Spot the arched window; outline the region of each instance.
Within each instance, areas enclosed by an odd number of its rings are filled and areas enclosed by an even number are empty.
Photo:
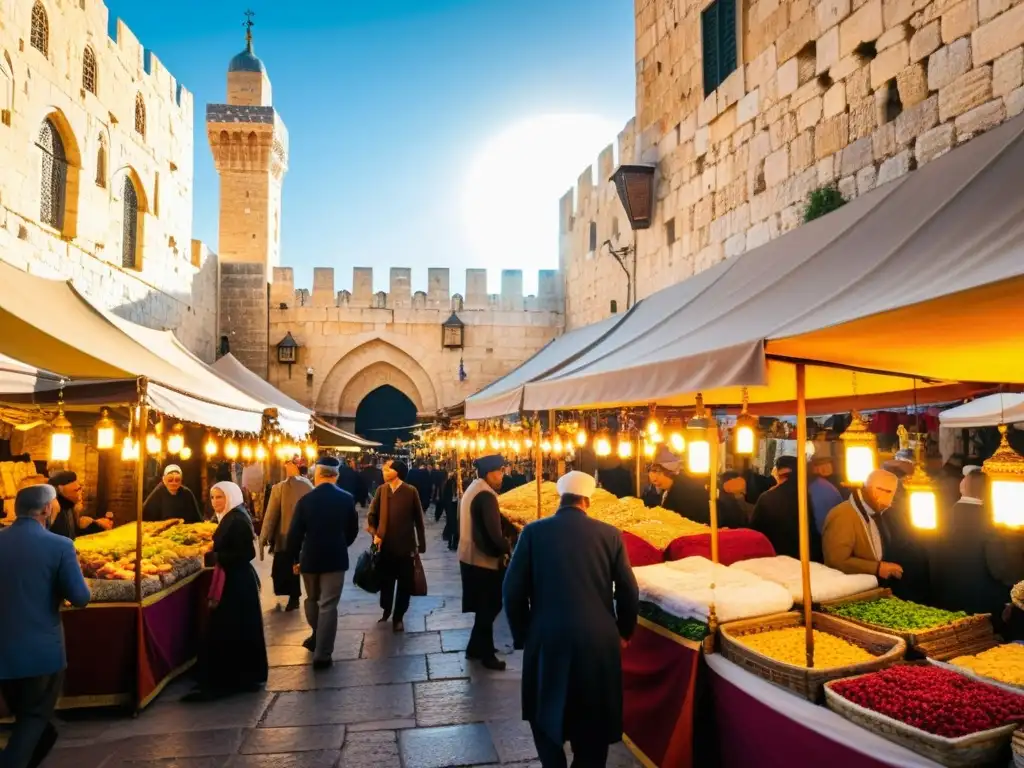
[[[122,267],[129,269],[137,268],[138,213],[138,195],[130,175],[125,175],[123,191],[123,232],[122,255]]]
[[[98,187],[106,188],[107,164],[107,149],[105,136],[101,134],[99,138],[99,144],[97,152],[96,167],[96,173],[95,182]]]
[[[82,88],[86,91],[97,94],[97,61],[93,49],[87,45],[84,51],[83,59],[82,80]]]
[[[40,221],[58,230],[63,230],[68,165],[63,142],[55,125],[50,119],[46,119],[42,124],[37,140],[41,156],[40,191]]]
[[[146,106],[140,93],[136,95],[135,112],[135,131],[142,136],[145,137],[146,129]]]
[[[48,55],[48,17],[45,9],[42,3],[37,1],[33,7],[31,17],[31,23],[30,42],[31,46],[45,55]]]

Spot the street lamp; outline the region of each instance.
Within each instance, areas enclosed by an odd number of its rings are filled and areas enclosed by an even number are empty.
[[[297,362],[297,354],[299,346],[289,331],[286,335],[277,345],[278,363],[288,365],[289,375],[289,379],[291,376],[291,366]]]
[[[604,242],[611,254],[627,274],[627,310],[635,303],[636,285],[636,230],[651,228],[654,204],[654,183],[655,165],[620,165],[609,179],[615,184],[616,190],[634,234],[632,244],[620,249],[614,249],[609,241]],[[631,270],[626,267],[624,259],[632,255]]]

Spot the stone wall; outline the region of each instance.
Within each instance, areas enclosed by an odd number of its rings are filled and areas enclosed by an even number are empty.
[[[656,162],[656,209],[652,229],[637,233],[638,296],[645,296],[722,260],[758,246],[800,224],[807,195],[816,188],[835,183],[847,199],[899,177],[1024,110],[1024,1],[1004,0],[737,0],[740,66],[705,99],[702,78],[700,15],[705,4],[680,0],[639,0],[636,5],[637,117],[619,137],[619,162]],[[573,328],[608,315],[612,298],[622,304],[625,294],[622,270],[600,246],[607,238],[623,246],[632,233],[614,237],[615,226],[626,220],[609,179],[613,151],[609,148],[599,158],[597,179],[589,168],[561,202],[561,260],[566,279],[566,324]]]
[[[522,296],[522,273],[516,269],[502,272],[502,294],[486,294],[486,270],[467,270],[467,296],[450,295],[448,269],[429,269],[427,291],[413,291],[408,268],[392,268],[389,292],[372,293],[372,268],[354,269],[352,289],[336,291],[333,268],[315,269],[313,291],[295,288],[292,268],[275,268],[271,288],[269,381],[292,397],[325,413],[352,419],[363,396],[387,383],[405,393],[422,413],[455,404],[517,366],[562,332],[561,285],[557,271],[541,271],[538,296]],[[442,325],[455,310],[465,326],[463,349],[442,348]],[[290,367],[277,362],[276,345],[289,331],[300,346],[296,365]],[[460,359],[467,378],[459,381]]]
[[[154,327],[172,329],[197,355],[212,360],[216,333],[216,259],[192,240],[193,98],[138,41],[124,23],[117,19],[112,37],[108,36],[108,10],[100,0],[39,0],[47,18],[45,54],[32,44],[33,0],[11,0],[0,6],[0,213],[0,258],[37,274],[72,279],[88,298],[134,321]],[[37,143],[42,125],[48,118],[58,130],[68,162],[65,214],[60,231],[40,221],[43,154]],[[136,268],[122,268],[125,179],[131,179],[138,196],[139,220]],[[93,85],[84,78],[86,57],[95,60]],[[137,131],[137,106],[144,118]]]

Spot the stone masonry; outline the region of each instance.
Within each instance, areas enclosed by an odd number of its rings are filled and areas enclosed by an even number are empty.
[[[1024,110],[1024,3],[1019,0],[739,0],[739,66],[717,89],[704,98],[701,53],[701,11],[707,4],[677,0],[639,0],[636,4],[637,115],[618,137],[618,163],[657,163],[655,217],[651,228],[637,233],[637,287],[640,298],[799,226],[808,192],[834,182],[848,199],[901,176]],[[601,244],[627,245],[632,234],[609,178],[615,166],[615,150],[609,146],[599,157],[596,180],[590,167],[560,202],[560,261],[566,280],[566,325],[574,328],[609,315],[612,300],[625,307],[625,276]]]
[[[0,225],[0,259],[39,275],[74,280],[76,288],[91,300],[137,323],[173,330],[192,351],[207,360],[213,359],[216,335],[217,260],[201,243],[192,240],[193,98],[119,19],[110,26],[107,7],[100,1],[12,0],[0,5]],[[67,160],[63,225],[59,231],[41,220],[43,154],[37,143],[45,120],[56,126]],[[122,268],[125,177],[130,178],[138,194],[136,268]],[[38,20],[40,9],[45,20],[45,51],[33,44],[33,14]]]

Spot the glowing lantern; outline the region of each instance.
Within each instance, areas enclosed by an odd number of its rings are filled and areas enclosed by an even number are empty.
[[[559,456],[563,454],[565,447],[560,437],[556,435],[552,442],[552,451],[554,455]]]
[[[656,445],[653,443],[645,440],[643,446],[643,450],[645,457],[649,458],[653,458],[656,452]]]
[[[162,441],[158,434],[150,433],[146,437],[146,450],[149,455],[156,455],[160,453],[162,449]]]
[[[489,435],[489,443],[492,450],[498,450],[500,446],[498,437],[494,434]]]
[[[438,452],[443,452],[446,446],[446,442],[443,437],[438,437],[435,442],[434,448]]]
[[[542,453],[547,454],[551,453],[552,448],[551,441],[545,438],[541,443],[541,447]]]
[[[534,445],[534,442],[532,438],[527,437],[524,442],[526,448],[528,449],[532,449]]]
[[[243,460],[247,462],[252,461],[254,453],[252,448],[250,444],[247,443],[242,445],[241,452],[241,456]]]
[[[239,445],[232,439],[228,439],[224,445],[224,455],[226,459],[233,461],[237,459],[239,455]]]
[[[72,440],[73,436],[72,426],[65,416],[62,407],[59,406],[58,414],[52,423],[51,429],[49,460],[59,462],[69,461],[71,457]]]
[[[689,472],[694,475],[707,475],[710,471],[710,443],[708,439],[708,421],[705,415],[702,394],[697,394],[696,399],[696,405],[697,409],[695,415],[687,424],[687,431],[689,436],[687,448],[687,467]]]
[[[512,440],[509,444],[510,449],[514,454],[518,455],[521,450],[521,445],[518,440]]]
[[[606,457],[611,455],[612,450],[610,438],[607,430],[602,430],[594,440],[594,452],[599,457]]]
[[[182,429],[182,425],[176,425],[167,439],[167,452],[173,455],[179,455],[184,445],[184,435]]]
[[[673,431],[669,437],[669,444],[672,451],[677,454],[680,454],[686,451],[686,440],[683,434],[678,431]]]
[[[139,443],[130,437],[126,436],[122,443],[121,460],[126,462],[133,461],[137,461],[139,458]]]
[[[267,452],[266,449],[262,443],[256,445],[254,453],[256,460],[261,462],[265,460],[267,456]]]
[[[459,439],[459,449],[464,452],[468,449],[469,445],[469,439],[463,437]]]
[[[587,433],[585,429],[581,427],[576,433],[575,438],[576,445],[580,447],[584,447],[586,445],[588,437]]]
[[[921,452],[922,446],[919,438],[915,446],[915,464],[913,473],[902,482],[909,497],[909,503],[911,522],[914,527],[927,530],[934,530],[938,527],[936,494],[929,476],[924,470],[921,459]]]
[[[109,417],[108,409],[101,409],[101,417],[96,426],[97,432],[97,438],[96,445],[99,450],[108,450],[113,448],[115,444],[115,426],[113,422]]]
[[[314,461],[317,457],[318,451],[318,446],[314,443],[306,443],[304,450],[306,458],[310,461]]]
[[[620,433],[618,441],[617,450],[619,458],[624,460],[629,458],[632,456],[633,450],[632,443],[629,438],[629,435],[625,433]]]
[[[742,393],[742,410],[736,421],[735,430],[735,454],[743,456],[751,456],[755,453],[757,438],[756,432],[758,424],[758,420],[747,412],[748,399],[747,390],[744,386]]]
[[[840,438],[844,446],[846,484],[852,486],[862,486],[871,472],[876,468],[876,456],[877,440],[857,411],[853,411],[850,425]]]
[[[1016,453],[1010,446],[1007,439],[1007,425],[999,425],[1001,440],[996,452],[982,464],[983,470],[990,480],[994,522],[1014,528],[1024,526],[1024,457]]]
[[[211,434],[209,435],[204,446],[204,453],[209,458],[216,456],[218,449],[217,443]]]
[[[476,449],[481,452],[486,449],[487,445],[487,440],[482,436],[477,439],[476,444]]]
[[[192,450],[189,446],[184,446],[180,452],[179,455],[182,460],[187,461],[192,458]]]

